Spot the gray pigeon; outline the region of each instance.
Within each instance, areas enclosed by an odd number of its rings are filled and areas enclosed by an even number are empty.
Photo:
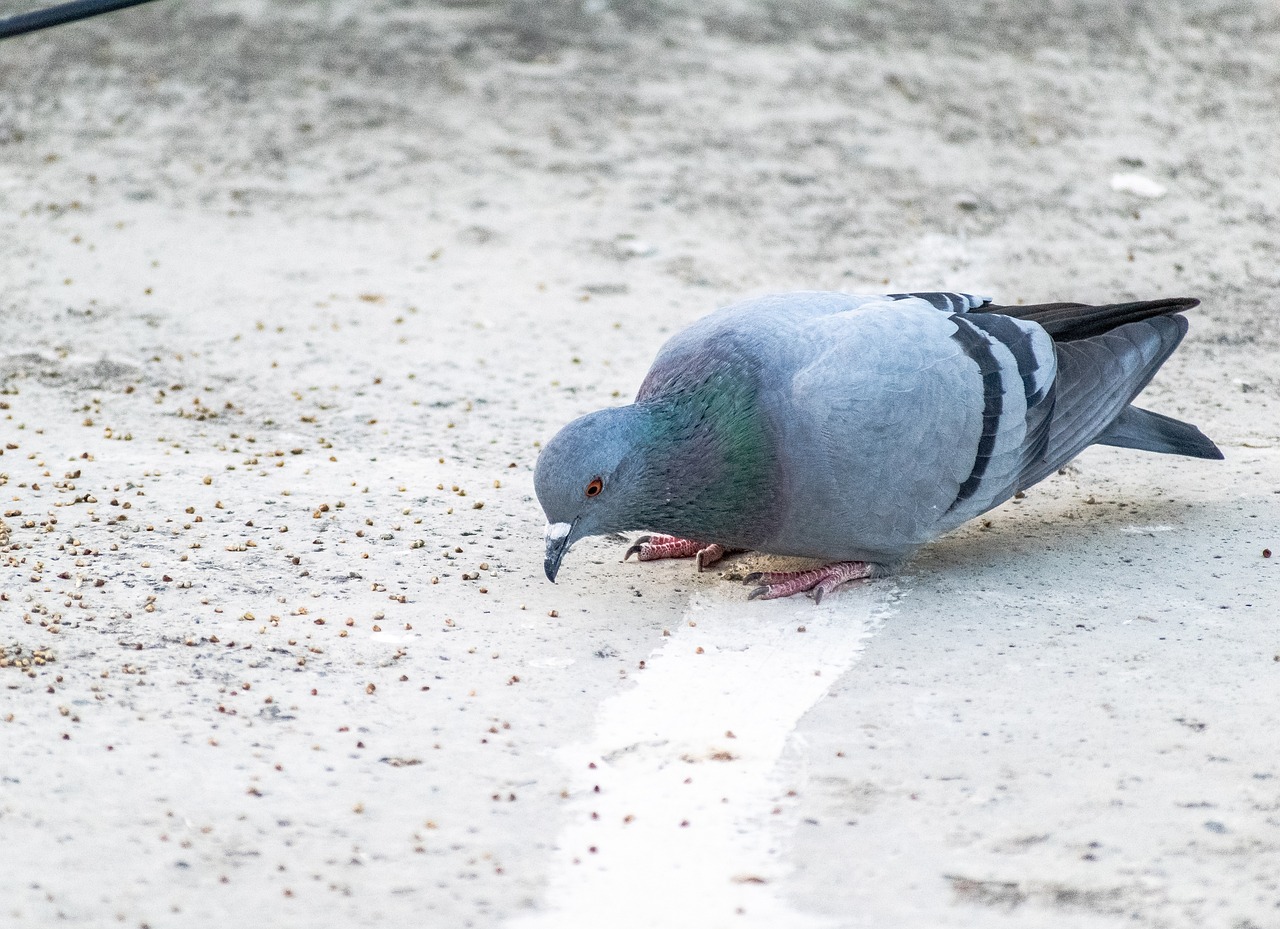
[[[926,542],[999,504],[1056,471],[1092,443],[1219,460],[1223,454],[1195,426],[1129,405],[1182,340],[1189,326],[1181,313],[1199,304],[1188,297],[1097,306],[1073,303],[999,307],[984,297],[952,293],[865,295],[803,291],[751,300],[712,313],[669,340],[660,351],[631,405],[598,411],[567,424],[546,446],[536,464],[535,489],[547,517],[545,571],[553,582],[565,553],[580,537],[633,530],[650,530],[627,552],[643,560],[694,555],[700,569],[732,549],[820,559],[828,564],[806,571],[750,575],[754,597],[773,598],[810,590],[816,600],[845,582],[885,574]]]

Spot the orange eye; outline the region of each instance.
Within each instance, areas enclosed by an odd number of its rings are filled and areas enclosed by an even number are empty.
[[[595,497],[603,490],[603,482],[601,478],[596,477],[588,484],[585,490],[586,497]]]

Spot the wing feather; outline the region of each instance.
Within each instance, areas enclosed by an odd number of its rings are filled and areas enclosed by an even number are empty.
[[[950,318],[956,329],[952,338],[960,344],[983,378],[983,429],[970,471],[948,509],[946,523],[953,526],[985,511],[1014,493],[1020,475],[1031,462],[1043,456],[1054,399],[1053,389],[1057,360],[1051,338],[1037,325],[1006,317],[955,314]]]
[[[1149,382],[1159,368],[1180,343],[1188,328],[1188,321],[1180,315],[1166,315],[1125,324],[1104,334],[1057,344],[1058,374],[1055,384],[1056,402],[1045,449],[1039,460],[1030,463],[1018,480],[1022,487],[1030,486],[1052,473],[1096,440]]]

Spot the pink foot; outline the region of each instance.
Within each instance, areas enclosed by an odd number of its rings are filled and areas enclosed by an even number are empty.
[[[749,599],[776,599],[811,590],[815,604],[820,603],[823,597],[847,582],[875,577],[880,572],[876,564],[851,561],[833,563],[818,568],[794,572],[754,572],[744,577],[744,583],[762,582],[749,593]]]
[[[716,543],[705,543],[667,535],[655,534],[640,537],[627,551],[624,557],[624,561],[635,553],[639,562],[674,558],[695,557],[699,572],[723,558],[727,551],[723,546]]]

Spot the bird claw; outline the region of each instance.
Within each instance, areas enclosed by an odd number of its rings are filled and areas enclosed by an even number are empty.
[[[636,539],[623,556],[625,561],[635,554],[640,562],[663,559],[694,557],[699,573],[725,556],[728,550],[716,543],[705,543],[673,536],[661,535],[646,535]]]
[[[723,558],[726,553],[726,549],[722,546],[716,543],[711,543],[698,551],[695,557],[698,572],[701,573],[709,566]]]
[[[642,555],[645,545],[651,541],[652,536],[648,535],[644,535],[636,539],[634,543],[628,548],[624,556],[624,561],[628,560],[633,555]],[[643,561],[643,558],[638,559]]]
[[[860,562],[838,562],[828,565],[803,571],[787,572],[753,572],[743,577],[744,584],[762,582],[749,593],[748,600],[763,599],[776,599],[806,592],[810,594],[816,606],[821,603],[825,595],[852,581],[876,577],[880,569],[875,564]]]

